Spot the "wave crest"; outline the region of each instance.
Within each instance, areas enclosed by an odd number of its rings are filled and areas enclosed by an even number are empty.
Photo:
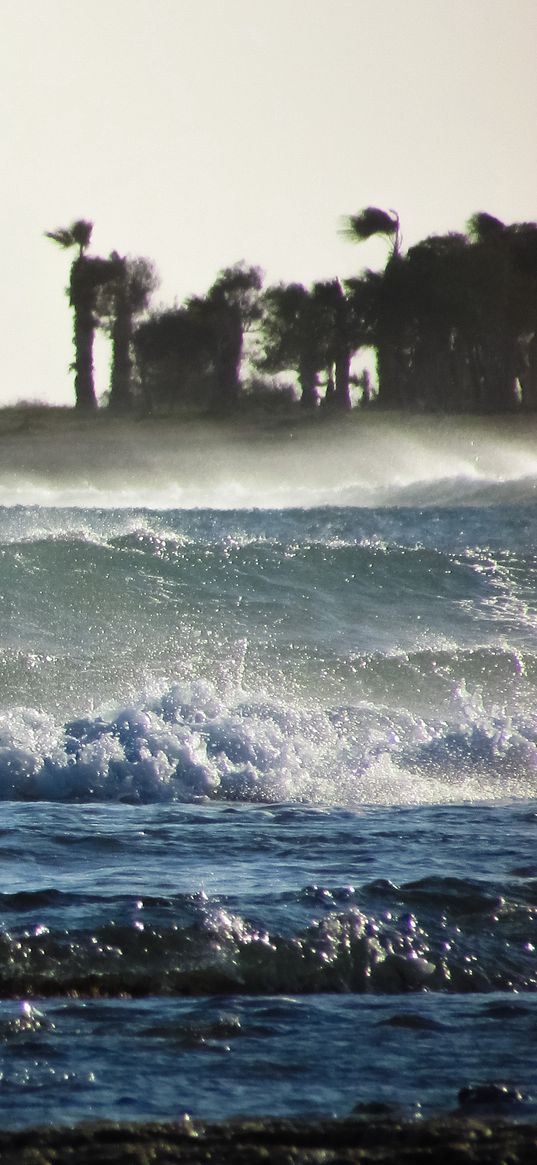
[[[136,803],[213,800],[344,804],[413,804],[528,796],[534,792],[537,779],[537,720],[529,715],[512,717],[487,709],[461,686],[454,695],[451,721],[428,721],[416,716],[368,704],[332,709],[302,708],[265,701],[224,700],[207,681],[174,684],[156,697],[144,698],[108,717],[94,716],[57,724],[46,714],[24,709],[5,713],[0,728],[0,800],[109,801]]]

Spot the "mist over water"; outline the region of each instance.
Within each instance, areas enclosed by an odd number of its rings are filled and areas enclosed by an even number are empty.
[[[210,424],[150,422],[96,425],[73,422],[68,429],[21,430],[0,438],[0,505],[15,505],[178,508],[278,508],[332,505],[372,506],[387,505],[423,506],[427,505],[515,503],[535,498],[537,490],[537,426],[526,417],[482,420],[400,418],[372,415],[328,423],[318,416],[306,421],[216,426]]]

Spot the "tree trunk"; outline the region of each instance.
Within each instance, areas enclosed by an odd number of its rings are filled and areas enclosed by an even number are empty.
[[[531,411],[537,411],[537,329],[529,341],[524,347],[522,367],[519,373],[519,378],[522,388],[522,401],[525,408]]]
[[[514,411],[517,406],[515,390],[516,368],[514,344],[510,336],[501,333],[494,337],[490,334],[486,337],[485,362],[484,406],[487,412],[498,413]]]
[[[347,411],[351,409],[352,405],[350,393],[350,370],[351,356],[348,350],[344,349],[338,353],[335,364],[335,391],[334,402],[339,409]]]
[[[211,405],[211,412],[225,412],[232,411],[237,407],[240,393],[240,373],[242,357],[243,336],[241,315],[239,309],[230,305],[225,305],[217,310],[215,322],[215,351],[214,356],[215,378],[215,388]]]
[[[83,309],[75,309],[74,333],[75,355],[75,408],[81,411],[92,411],[98,408],[94,382],[93,355],[93,347],[95,327],[93,312],[84,305]]]
[[[75,379],[75,408],[80,411],[92,411],[97,409],[97,401],[94,382],[93,355],[93,348],[95,328],[95,289],[89,276],[89,261],[81,255],[73,264],[70,285],[70,300],[74,313],[74,335],[75,359],[74,363]]]
[[[378,383],[378,403],[380,407],[389,409],[405,407],[408,403],[406,388],[406,382],[408,375],[408,369],[403,370],[400,360],[390,339],[379,336],[376,347]]]
[[[131,384],[132,366],[131,351],[132,329],[132,316],[124,296],[119,292],[112,334],[112,364],[109,407],[112,411],[123,411],[131,406]]]
[[[328,371],[325,394],[320,404],[325,408],[332,409],[335,402],[335,392],[334,369],[332,364]]]
[[[306,359],[301,359],[298,372],[301,389],[301,396],[300,403],[302,407],[310,409],[316,408],[318,404],[317,379],[317,370],[310,360]]]

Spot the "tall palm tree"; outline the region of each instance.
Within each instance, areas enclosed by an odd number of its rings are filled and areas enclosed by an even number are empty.
[[[211,351],[213,370],[213,390],[209,408],[211,412],[224,414],[233,411],[239,403],[241,387],[241,371],[245,333],[261,317],[260,296],[262,281],[262,271],[258,268],[240,262],[222,270],[205,297],[192,298],[187,304],[208,327],[211,340]]]
[[[474,318],[474,348],[480,368],[483,394],[483,407],[492,412],[511,411],[518,406],[516,396],[518,321],[516,317],[517,276],[513,260],[512,231],[500,220],[485,212],[478,212],[469,219],[468,231],[472,244],[472,283]]]
[[[351,301],[340,281],[334,280],[317,282],[313,285],[312,294],[323,316],[326,331],[329,372],[327,392],[323,401],[324,405],[346,411],[351,409],[350,382],[350,368],[352,356],[357,346],[353,322]]]
[[[112,354],[109,403],[109,408],[114,411],[123,411],[132,405],[132,376],[133,364],[132,357],[134,318],[147,308],[151,294],[159,284],[156,271],[150,260],[142,257],[133,258],[119,255],[115,250],[110,256],[112,277],[98,289],[97,308],[100,321],[107,329],[112,339]]]
[[[516,320],[517,342],[517,375],[522,395],[522,405],[527,409],[537,412],[537,222],[524,222],[508,227],[515,278],[515,292],[513,296],[513,315]]]
[[[321,294],[316,295],[301,284],[294,283],[289,285],[281,284],[268,288],[264,296],[264,311],[262,324],[264,351],[259,366],[273,373],[293,369],[297,374],[301,390],[300,404],[303,408],[312,409],[318,405],[319,399],[317,388],[318,373],[330,364],[329,343],[325,305]]]
[[[378,404],[390,408],[404,405],[404,390],[401,378],[400,340],[401,325],[398,289],[401,272],[401,236],[399,215],[393,210],[384,210],[370,205],[354,215],[345,216],[341,233],[352,242],[362,242],[377,235],[390,241],[391,245],[383,276],[368,271],[364,284],[368,286],[369,310],[374,312],[375,318],[373,343],[376,349],[377,369],[379,389],[378,394]]]
[[[97,296],[99,287],[114,276],[110,261],[95,257],[88,257],[86,251],[91,239],[93,224],[86,220],[80,219],[73,222],[70,227],[44,233],[63,248],[78,247],[78,253],[71,267],[68,295],[74,315],[73,337],[75,353],[73,368],[75,373],[75,407],[82,412],[97,409],[97,399],[95,391],[93,365],[93,349],[95,330],[97,324],[96,309]]]
[[[471,265],[471,248],[466,236],[456,233],[427,237],[411,248],[400,265],[399,297],[405,372],[406,404],[428,411],[459,412],[479,407],[479,387],[472,358],[473,314],[469,284]]]

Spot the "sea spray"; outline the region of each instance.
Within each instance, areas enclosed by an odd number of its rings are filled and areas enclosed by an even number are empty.
[[[354,805],[367,804],[417,804],[532,796],[537,786],[537,720],[534,715],[516,718],[491,713],[457,690],[449,722],[425,720],[367,704],[321,711],[239,699],[232,705],[224,703],[206,681],[193,684],[175,684],[162,695],[116,711],[110,718],[86,717],[58,725],[47,714],[18,709],[4,714],[0,723],[0,798],[4,800],[119,801],[133,803],[194,802],[204,799],[255,802],[299,802]]]
[[[0,874],[0,1017],[2,1121],[13,1126],[96,1117],[169,1117],[185,1110],[206,1118],[243,1113],[345,1113],[367,1103],[402,1104],[407,1112],[446,1112],[462,1097],[514,1096],[523,1114],[534,1112],[537,1003],[537,880],[536,561],[531,466],[490,443],[491,464],[471,469],[462,435],[456,463],[451,445],[434,462],[418,457],[409,437],[406,468],[341,463],[326,489],[359,485],[362,505],[296,509],[298,486],[318,498],[297,455],[292,508],[268,509],[265,471],[247,481],[240,457],[231,467],[247,498],[263,494],[263,509],[173,509],[173,481],[165,509],[117,508],[6,507],[0,510],[1,619],[0,624]],[[362,484],[369,473],[373,489],[417,490],[419,505],[365,507]],[[223,505],[230,471],[222,456],[204,484]],[[63,488],[82,490],[78,477],[47,482],[57,503]],[[436,484],[450,495],[450,505],[432,505]],[[132,489],[139,501],[148,496],[142,470]],[[102,475],[92,499],[113,500]],[[190,478],[191,498],[200,500],[199,476]]]
[[[218,427],[209,423],[153,420],[108,425],[104,416],[98,426],[82,425],[17,434],[17,438],[3,442],[0,476],[0,505],[20,505],[98,507],[209,508],[216,509],[309,507],[323,505],[426,505],[523,503],[535,497],[537,474],[534,421],[528,415],[511,418],[436,418],[382,415],[371,411],[331,423],[320,415],[301,423],[289,419]]]

